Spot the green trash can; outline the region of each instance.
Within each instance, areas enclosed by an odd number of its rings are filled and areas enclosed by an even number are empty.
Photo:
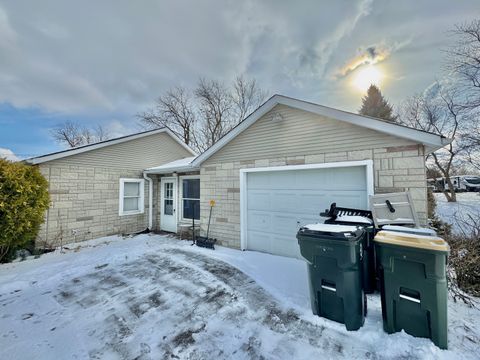
[[[314,314],[323,317],[345,324],[347,330],[358,330],[364,323],[366,306],[362,284],[362,244],[365,233],[364,229],[353,226],[326,224],[312,224],[301,228],[297,234],[301,255],[307,260],[308,266],[311,306]]]
[[[448,244],[442,239],[438,237],[388,231],[379,231],[375,237],[375,243],[379,277],[380,277],[382,312],[384,330],[388,333],[398,332],[402,330],[414,336],[430,338],[439,348],[446,349],[448,345],[447,334],[447,292],[446,265],[449,248]]]
[[[374,244],[373,240],[376,233],[376,230],[372,220],[366,217],[343,215],[333,219],[329,219],[325,221],[325,224],[332,224],[356,226],[363,227],[365,230],[365,235],[363,238],[362,282],[364,291],[366,294],[370,294],[374,292],[376,288],[376,280]]]

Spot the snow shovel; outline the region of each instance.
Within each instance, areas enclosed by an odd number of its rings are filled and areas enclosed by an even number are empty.
[[[214,244],[215,244],[217,240],[215,239],[209,238],[209,231],[212,213],[213,207],[215,206],[215,202],[214,200],[210,200],[210,208],[208,224],[207,229],[206,237],[201,236],[195,237],[195,233],[193,236],[195,244],[200,247],[211,248],[209,249],[214,249]]]

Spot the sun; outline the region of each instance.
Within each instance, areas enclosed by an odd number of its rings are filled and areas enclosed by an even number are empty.
[[[364,93],[372,84],[380,87],[383,77],[383,74],[378,68],[373,65],[368,65],[359,69],[354,76],[352,84],[359,90]]]

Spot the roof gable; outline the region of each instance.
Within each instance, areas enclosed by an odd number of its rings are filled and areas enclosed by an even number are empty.
[[[103,148],[114,145],[120,144],[134,140],[157,134],[164,133],[168,135],[176,142],[193,155],[197,154],[167,128],[162,128],[160,129],[152,130],[129,135],[100,142],[52,153],[28,159],[24,160],[27,162],[33,164],[39,164],[72,156]]]
[[[396,137],[363,127],[339,121],[309,112],[277,103],[272,109],[211,156],[202,164],[268,159],[287,158],[292,161],[296,156],[327,154],[328,159],[335,155],[338,158],[349,152],[361,150],[370,150],[374,148],[404,147],[406,146],[418,148],[418,144],[412,141]]]
[[[448,144],[449,140],[438,135],[407,127],[402,125],[339,110],[283,96],[279,95],[274,95],[261,106],[210,148],[195,159],[193,165],[198,166],[222,148],[279,104],[305,111],[332,119],[373,130],[396,137],[412,141],[416,143],[425,145],[428,152],[434,151]]]

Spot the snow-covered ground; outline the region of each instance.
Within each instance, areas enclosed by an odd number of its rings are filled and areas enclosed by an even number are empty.
[[[480,311],[458,303],[449,302],[449,351],[440,350],[427,339],[415,338],[404,333],[389,335],[383,332],[379,295],[368,296],[368,314],[365,324],[359,331],[347,332],[343,325],[313,315],[310,310],[306,266],[303,261],[254,252],[245,252],[219,247],[214,251],[190,246],[189,242],[156,235],[141,235],[133,238],[105,238],[83,243],[80,248],[71,248],[64,253],[54,252],[35,259],[0,266],[0,358],[5,359],[241,359],[312,359],[316,358],[379,359],[478,359],[480,336]]]
[[[436,213],[440,219],[452,225],[452,231],[455,233],[462,233],[462,230],[468,232],[470,231],[468,224],[476,221],[480,226],[480,192],[467,192],[465,193],[457,193],[457,202],[451,203],[447,202],[445,195],[441,193],[434,194],[436,199],[437,205]]]

